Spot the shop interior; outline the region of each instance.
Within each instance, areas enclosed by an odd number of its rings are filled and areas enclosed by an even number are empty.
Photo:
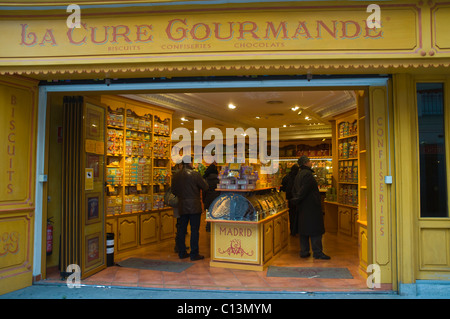
[[[83,95],[85,102],[104,106],[104,123],[93,115],[92,134],[105,134],[104,146],[105,154],[94,150],[103,144],[89,144],[87,133],[72,137],[83,141],[80,145],[92,150],[86,152],[86,167],[92,168],[94,180],[82,180],[80,186],[103,199],[93,205],[88,201],[94,197],[86,196],[86,204],[79,208],[87,217],[80,221],[88,226],[71,229],[73,238],[85,235],[90,239],[97,230],[95,220],[102,227],[101,236],[113,233],[113,253],[106,254],[101,267],[86,267],[83,282],[87,284],[168,288],[289,291],[346,290],[366,290],[362,247],[368,240],[360,237],[359,227],[367,227],[367,212],[361,203],[367,202],[366,156],[367,102],[365,90],[325,89],[309,90],[185,92],[168,92],[145,94],[133,94]],[[169,152],[178,141],[170,140],[171,134],[176,128],[185,128],[193,135],[217,127],[225,136],[226,128],[267,128],[269,155],[271,128],[279,128],[279,144],[278,172],[274,174],[260,174],[261,162],[254,164],[247,162],[240,164],[259,174],[254,186],[246,185],[249,190],[265,188],[278,193],[282,178],[302,154],[312,158],[315,174],[322,196],[326,232],[323,236],[324,252],[332,258],[325,261],[299,257],[299,237],[288,235],[277,253],[259,270],[243,267],[229,267],[211,266],[211,231],[207,228],[206,211],[202,216],[200,232],[200,252],[206,258],[199,261],[181,261],[190,265],[185,271],[177,272],[118,266],[119,262],[131,258],[144,258],[168,262],[180,262],[174,247],[175,219],[170,208],[164,204],[164,192],[170,184],[174,166]],[[61,237],[70,222],[62,212],[69,192],[65,186],[70,168],[61,158],[68,140],[65,134],[68,115],[63,110],[69,103],[62,94],[48,94],[48,187],[47,219],[53,230],[51,250],[47,247],[46,280],[63,281],[64,250],[75,249]],[[351,277],[321,279],[312,272],[310,276],[295,278],[287,276],[273,277],[268,274],[268,265],[281,267],[346,268]],[[103,245],[91,240],[80,244],[89,260],[89,245],[93,244],[99,255],[108,250],[108,241]],[[204,160],[194,162],[194,168],[203,175],[208,165]],[[230,164],[218,164],[219,174],[230,168]],[[103,169],[103,179],[94,179]],[[250,145],[246,139],[246,155]],[[189,247],[189,233],[185,241]],[[203,148],[210,142],[203,141]]]

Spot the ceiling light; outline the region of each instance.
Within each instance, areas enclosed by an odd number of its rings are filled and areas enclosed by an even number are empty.
[[[308,116],[305,116],[305,120],[309,120],[308,121],[312,119]]]
[[[228,108],[233,109],[234,109],[237,107],[231,103],[229,105],[228,103]]]
[[[186,118],[182,117],[181,120],[182,121],[190,121]]]
[[[288,126],[286,125],[285,123],[283,126],[284,128]]]
[[[261,117],[260,116],[256,116],[256,119],[261,119]]]
[[[300,108],[297,106],[293,107],[291,109],[292,111],[296,111]]]

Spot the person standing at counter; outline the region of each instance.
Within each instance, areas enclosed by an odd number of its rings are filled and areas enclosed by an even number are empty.
[[[208,210],[210,206],[214,199],[218,197],[220,193],[216,190],[217,186],[219,182],[218,173],[219,175],[216,165],[213,163],[209,165],[204,174],[203,177],[206,181],[208,183],[209,187],[207,191],[203,193],[203,198],[204,208]],[[207,233],[208,232],[210,231],[210,224],[211,223],[207,222],[206,229]]]
[[[291,168],[290,172],[283,177],[282,182],[281,190],[286,193],[286,199],[288,202],[289,213],[290,231],[291,235],[293,236],[297,234],[297,229],[295,222],[296,218],[295,217],[296,213],[295,204],[291,201],[292,197],[292,191],[295,179],[297,174],[299,170],[299,166],[295,163]]]
[[[184,156],[182,162],[183,165],[181,170],[174,174],[172,181],[172,193],[179,198],[178,207],[180,218],[180,223],[178,231],[178,253],[180,260],[189,257],[193,261],[202,259],[205,257],[199,254],[199,232],[202,209],[202,204],[200,196],[200,191],[204,192],[208,189],[208,185],[199,172],[192,169],[192,158],[189,156]],[[190,244],[191,248],[190,255],[186,251],[185,239],[187,232],[187,227],[190,223],[191,231]]]
[[[323,253],[322,240],[322,236],[325,231],[323,214],[321,204],[321,197],[317,182],[313,175],[312,164],[310,160],[307,156],[302,156],[297,160],[300,170],[295,179],[292,194],[293,198],[292,200],[296,206],[298,225],[298,230],[300,237],[300,257],[305,258],[310,257],[310,240],[314,259],[329,259],[331,258]]]

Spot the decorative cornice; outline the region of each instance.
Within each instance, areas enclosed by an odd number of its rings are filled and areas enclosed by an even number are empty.
[[[373,72],[378,73],[410,73],[433,70],[447,73],[450,66],[450,59],[421,61],[415,60],[393,61],[389,60],[376,62],[370,61],[273,61],[241,62],[198,62],[179,64],[158,63],[154,65],[145,64],[129,65],[124,64],[116,65],[86,65],[28,66],[24,67],[16,66],[0,66],[0,75],[18,75],[27,76],[44,80],[59,79],[100,79],[118,77],[136,78],[141,77],[169,76],[209,75],[224,74],[247,75],[270,74],[300,74],[308,72],[319,74],[340,74]]]

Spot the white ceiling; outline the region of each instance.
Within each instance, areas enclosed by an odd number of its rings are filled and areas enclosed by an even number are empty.
[[[251,127],[256,129],[267,128],[270,137],[270,128],[279,128],[279,140],[308,139],[331,138],[331,126],[329,121],[334,116],[355,108],[356,104],[354,91],[337,90],[333,91],[316,90],[314,91],[283,91],[211,92],[149,94],[126,95],[126,97],[167,108],[174,111],[173,120],[173,129],[183,126],[193,130],[195,119],[202,120],[202,130],[215,127],[225,132],[225,128],[235,128],[240,127],[244,129]],[[237,107],[232,110],[227,107],[231,103]],[[188,123],[181,121],[182,117],[189,119]],[[300,107],[295,112],[290,109],[296,106]],[[310,120],[306,120],[304,116],[309,116]],[[301,109],[302,113],[298,114]]]

